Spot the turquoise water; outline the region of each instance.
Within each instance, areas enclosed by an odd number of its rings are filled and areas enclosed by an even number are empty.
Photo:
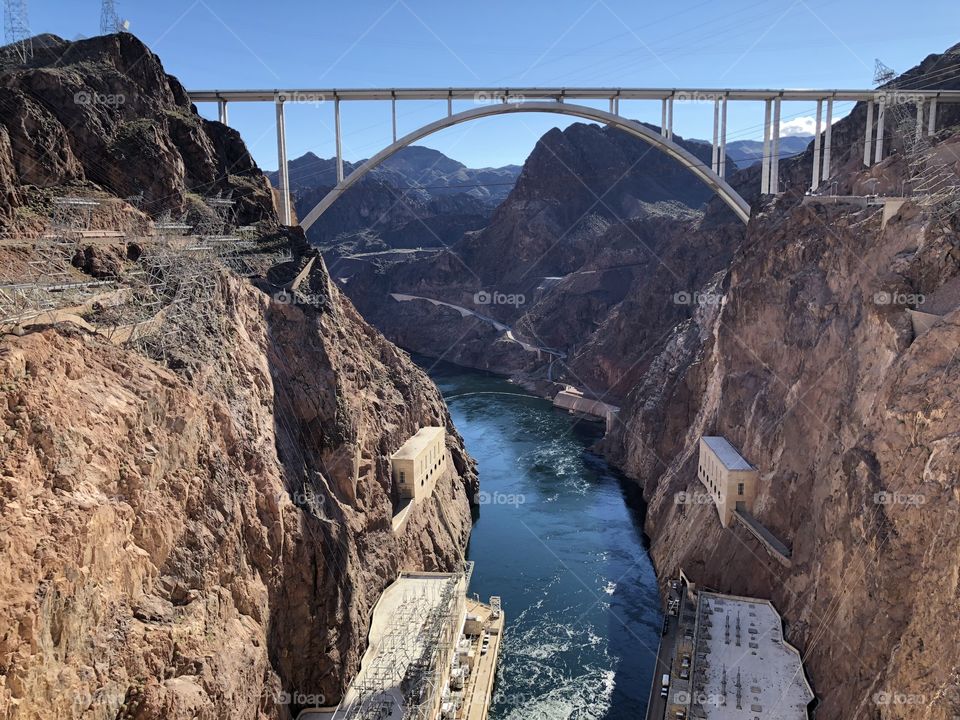
[[[427,361],[425,365],[446,398],[455,423],[479,467],[482,501],[470,541],[469,556],[476,564],[470,590],[484,599],[500,594],[508,623],[490,720],[643,719],[646,708],[662,619],[655,575],[647,553],[643,531],[643,505],[638,488],[615,473],[602,459],[587,450],[603,433],[599,425],[576,420],[540,398],[525,397],[522,389],[494,376]]]

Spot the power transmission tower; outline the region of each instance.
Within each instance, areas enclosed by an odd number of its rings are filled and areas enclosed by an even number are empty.
[[[34,55],[30,36],[29,24],[26,0],[5,0],[5,42],[11,46],[21,62],[25,62]]]
[[[122,22],[116,10],[115,4],[115,0],[102,0],[100,24],[100,30],[101,34],[111,34],[121,32],[123,28]]]
[[[878,59],[875,59],[874,84],[880,86],[889,82],[894,79],[898,73]]]

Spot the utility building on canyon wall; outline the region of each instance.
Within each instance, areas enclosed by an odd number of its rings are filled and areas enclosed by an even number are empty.
[[[733,519],[735,510],[752,511],[758,484],[758,471],[740,455],[738,451],[723,436],[702,436],[700,441],[698,475],[700,481],[709,491],[717,508],[721,523],[724,528],[728,527]]]
[[[391,457],[391,474],[402,499],[416,500],[428,497],[432,492],[437,480],[446,468],[445,428],[435,426],[429,426],[420,429],[416,434],[405,442]]]

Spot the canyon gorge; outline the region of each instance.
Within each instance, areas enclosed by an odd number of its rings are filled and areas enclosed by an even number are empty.
[[[784,146],[781,193],[761,195],[755,145],[730,148],[726,179],[752,206],[746,225],[685,167],[615,127],[579,122],[545,132],[522,165],[474,169],[427,147],[409,146],[344,194],[308,231],[279,223],[275,173],[261,172],[237,130],[199,115],[182,84],[131,34],[121,33],[75,41],[40,35],[28,64],[5,59],[0,76],[0,223],[6,236],[40,235],[58,196],[97,198],[87,228],[139,237],[167,222],[216,223],[215,199],[229,198],[249,254],[272,253],[275,261],[244,275],[218,265],[204,273],[205,309],[192,317],[169,313],[159,321],[183,346],[121,343],[94,328],[108,298],[63,318],[6,329],[0,341],[0,716],[6,718],[292,718],[301,707],[338,703],[360,663],[376,598],[401,570],[450,571],[464,563],[485,481],[452,419],[437,361],[502,377],[449,383],[464,392],[527,392],[549,399],[569,384],[620,408],[617,417],[591,447],[637,492],[642,511],[616,514],[616,523],[653,563],[642,572],[665,593],[678,573],[719,592],[770,598],[785,619],[785,638],[799,649],[817,698],[816,719],[951,720],[960,714],[960,223],[911,197],[887,206],[917,174],[891,121],[888,157],[867,168],[862,164],[866,103],[833,124],[832,202],[807,192],[815,153],[807,135]],[[696,449],[701,435],[727,436],[759,470],[757,518],[791,549],[789,565],[777,560],[743,526],[720,527],[713,505],[684,500],[701,494]],[[390,524],[402,501],[388,465],[391,453],[423,426],[444,427],[449,471],[399,532]],[[144,245],[107,237],[78,251],[72,271],[98,281],[134,272]],[[289,164],[296,215],[303,218],[336,182],[335,162],[310,153]],[[960,45],[896,77],[890,88],[960,89]],[[942,104],[931,157],[942,173],[960,179],[960,105]],[[599,493],[628,495],[605,467],[591,469]],[[0,261],[9,266],[29,262],[29,250],[0,244]],[[674,136],[678,145],[709,164],[710,144]],[[114,105],[77,102],[86,93],[127,99]],[[539,470],[514,436],[522,460],[525,481]],[[878,692],[923,699],[877,705]],[[541,520],[591,530],[540,508]],[[582,448],[570,444],[555,454],[573,464]],[[294,690],[314,695],[310,702],[276,700]]]

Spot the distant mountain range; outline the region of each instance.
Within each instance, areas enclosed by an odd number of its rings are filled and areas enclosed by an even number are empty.
[[[763,156],[763,142],[754,140],[740,140],[727,143],[726,148],[727,156],[734,161],[739,169],[748,167],[760,162]],[[813,137],[812,135],[797,135],[780,137],[780,156],[781,160],[801,154],[806,149]],[[710,145],[709,141],[698,140],[693,142],[700,142]]]
[[[366,178],[386,183],[397,189],[423,191],[421,199],[425,201],[439,196],[464,194],[491,206],[497,205],[507,196],[514,185],[521,169],[520,165],[509,165],[497,168],[470,168],[436,150],[420,146],[410,146],[400,150],[371,171]],[[336,162],[334,158],[321,158],[311,152],[289,162],[290,187],[296,193],[307,189],[328,188],[336,185]],[[346,176],[365,161],[354,163],[344,162],[344,172]],[[278,185],[277,171],[266,173],[274,186]]]

